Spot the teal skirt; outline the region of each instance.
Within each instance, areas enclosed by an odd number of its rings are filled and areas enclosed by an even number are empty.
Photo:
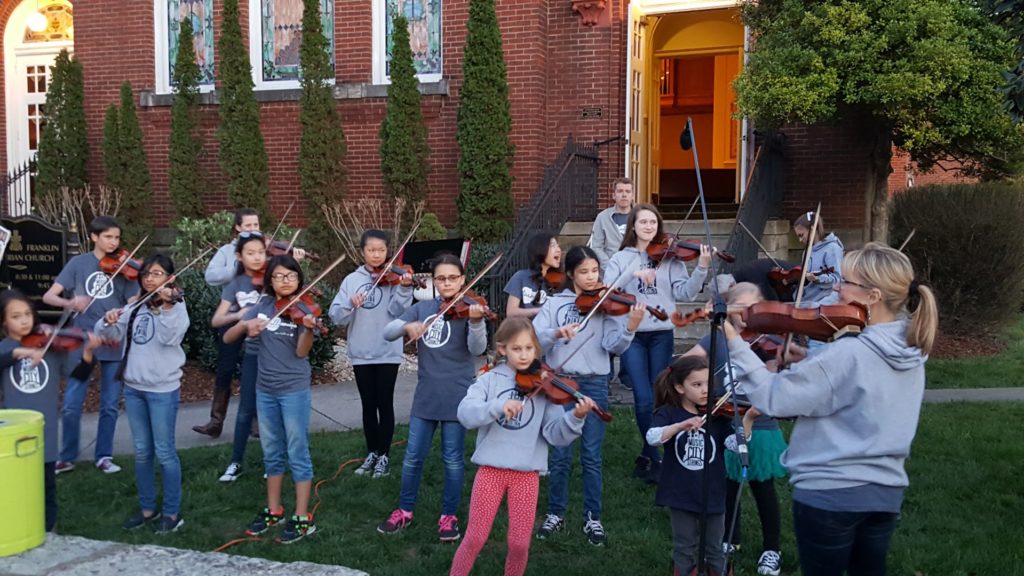
[[[772,430],[754,430],[748,442],[748,449],[750,466],[748,470],[747,481],[763,481],[776,478],[784,478],[788,472],[780,462],[780,456],[788,447],[780,429],[776,428]],[[726,471],[729,479],[739,482],[741,478],[741,469],[738,455],[731,451],[726,451]]]

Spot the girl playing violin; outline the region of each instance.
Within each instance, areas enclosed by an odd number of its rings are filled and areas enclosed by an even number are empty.
[[[412,274],[404,274],[396,286],[378,282],[374,272],[388,262],[387,236],[383,231],[370,229],[364,232],[359,242],[365,265],[358,268],[344,279],[330,307],[329,314],[336,325],[348,325],[347,340],[347,351],[353,367],[362,407],[363,428],[368,455],[355,473],[380,478],[390,475],[389,454],[395,423],[393,397],[398,371],[403,358],[402,343],[400,339],[389,342],[382,337],[381,328],[402,315],[411,304],[413,295]]]
[[[776,419],[758,413],[757,408],[751,408],[744,417],[744,424],[748,431],[749,467],[747,477],[757,508],[762,530],[762,550],[756,572],[761,575],[779,576],[781,569],[781,553],[780,538],[781,522],[778,497],[774,485],[775,478],[785,478],[786,470],[778,461],[787,446]],[[728,480],[726,490],[725,527],[735,526],[730,540],[724,543],[732,551],[739,546],[741,540],[739,510],[735,505],[739,491],[741,476],[740,463],[737,454],[726,452],[725,467]],[[758,285],[740,281],[727,292],[727,304],[734,309],[745,308],[763,300]],[[726,389],[733,389],[725,368],[727,342],[719,332],[714,365],[717,395],[721,396]],[[711,336],[707,335],[683,355],[707,358],[711,347]],[[742,314],[734,313],[728,317],[733,326],[742,331],[746,327]],[[774,362],[774,355],[758,351],[759,356],[771,366]],[[775,343],[775,336],[755,335],[759,342],[771,340]],[[737,394],[737,400],[746,401],[744,396]],[[760,350],[766,350],[769,346],[754,346]],[[733,524],[733,510],[738,520]]]
[[[235,241],[235,256],[236,275],[221,289],[221,300],[211,320],[211,326],[222,333],[244,317],[247,311],[260,300],[267,256],[264,239],[259,232],[243,231]],[[234,482],[242,473],[249,436],[258,436],[258,422],[256,416],[256,384],[258,372],[258,342],[252,338],[245,338],[241,365],[239,405],[234,428],[231,462],[219,478],[219,482]],[[224,347],[235,347],[232,343]]]
[[[462,289],[465,279],[463,264],[454,254],[446,253],[437,257],[432,263],[433,283],[439,294],[438,298],[416,303],[384,328],[384,338],[389,341],[401,339],[403,335],[417,342],[418,360],[418,380],[411,410],[408,438],[403,464],[399,506],[376,529],[383,534],[394,534],[406,528],[412,521],[424,463],[429,452],[435,430],[441,428],[444,480],[441,514],[438,524],[440,541],[454,541],[460,538],[457,513],[461,498],[464,470],[464,450],[465,430],[457,419],[458,406],[475,378],[474,358],[484,353],[488,341],[484,321],[485,307],[475,303],[469,305],[467,317],[436,317]]]
[[[712,252],[710,248],[701,244],[698,263],[691,276],[681,259],[667,258],[659,264],[648,256],[647,249],[651,242],[664,237],[663,220],[656,207],[649,204],[636,204],[628,218],[626,231],[620,251],[611,258],[605,271],[604,280],[606,284],[616,284],[624,274],[622,287],[641,303],[669,311],[674,310],[677,301],[692,301],[701,290],[709,269]],[[673,353],[674,339],[673,324],[648,315],[642,322],[632,343],[622,355],[621,363],[632,384],[637,425],[642,439],[650,425],[653,409],[653,382],[655,377],[669,365]],[[642,441],[642,453],[636,459],[633,475],[649,483],[656,482],[659,476],[660,454],[655,448]]]
[[[811,249],[811,258],[805,276],[804,300],[808,302],[821,302],[833,294],[832,288],[843,279],[840,268],[843,257],[844,247],[840,239],[833,233],[825,234],[824,220],[820,218],[814,223],[815,212],[808,212],[795,219],[793,226],[794,232],[801,241],[806,244],[811,229],[815,226],[815,242]],[[820,271],[827,268],[833,268],[835,272],[817,275],[814,271]]]
[[[858,338],[841,338],[783,372],[771,373],[728,322],[725,326],[731,358],[737,369],[735,373],[752,402],[767,414],[778,417],[798,417],[781,463],[789,469],[793,488],[794,523],[802,573],[810,576],[840,574],[884,574],[887,552],[908,481],[904,466],[917,426],[925,383],[925,361],[934,341],[937,325],[937,306],[932,290],[915,282],[911,263],[903,253],[875,242],[844,256],[837,298],[844,303],[859,303],[867,307],[867,325]]]
[[[682,356],[660,374],[656,386],[657,409],[645,439],[653,446],[665,446],[665,464],[660,470],[661,475],[656,494],[656,504],[669,508],[672,527],[674,575],[690,575],[697,565],[700,517],[704,504],[705,434],[712,434],[713,450],[708,460],[712,482],[709,486],[707,508],[708,515],[705,553],[710,575],[722,574],[724,560],[722,542],[725,526],[725,466],[722,454],[729,431],[728,418],[713,417],[709,426],[705,426],[701,415],[708,398],[708,363],[706,358],[698,356]]]
[[[286,463],[290,470],[296,487],[295,512],[276,540],[283,544],[294,543],[318,530],[308,509],[312,485],[313,469],[309,449],[308,432],[311,409],[311,369],[308,356],[313,344],[316,318],[307,314],[300,323],[293,322],[286,316],[276,317],[278,300],[288,301],[304,287],[304,275],[298,262],[289,255],[272,257],[267,265],[263,283],[267,295],[246,311],[242,319],[225,333],[224,340],[231,343],[247,335],[257,342],[258,372],[256,391],[256,402],[267,483],[267,505],[251,523],[246,531],[248,535],[260,535],[284,520],[281,492]]]
[[[516,388],[516,371],[528,369],[542,352],[531,322],[525,318],[508,318],[502,322],[495,335],[497,353],[504,361],[479,377],[458,406],[459,421],[466,429],[478,429],[476,448],[471,460],[479,467],[473,486],[466,536],[455,555],[450,572],[451,576],[466,576],[470,573],[477,557],[487,540],[500,504],[507,494],[509,519],[508,534],[508,550],[505,569],[505,576],[523,575],[526,569],[532,529],[537,505],[540,473],[548,469],[548,445],[567,446],[580,436],[586,416],[595,406],[593,400],[583,397],[569,411],[547,400],[545,395],[524,395]]]
[[[509,280],[504,289],[508,297],[506,308],[506,317],[523,316],[529,318],[533,318],[550,295],[555,293],[562,286],[553,286],[547,281],[548,271],[559,271],[562,254],[556,235],[546,232],[538,232],[530,238],[526,246],[529,268],[517,271]]]
[[[581,392],[603,409],[608,408],[608,385],[611,368],[609,353],[620,354],[628,347],[644,317],[644,308],[637,303],[626,316],[610,316],[598,311],[584,325],[580,324],[584,316],[576,305],[577,297],[585,291],[597,291],[600,287],[600,266],[596,253],[588,247],[578,246],[569,250],[565,262],[570,285],[564,291],[549,298],[533,321],[547,363],[577,382]],[[584,531],[592,544],[600,546],[606,542],[606,535],[601,521],[603,480],[602,463],[602,447],[606,423],[590,417],[585,423],[582,432],[580,455],[583,472],[584,516]],[[537,533],[538,539],[545,539],[564,528],[568,497],[568,487],[573,457],[572,446],[554,448],[549,485],[548,511]]]
[[[18,290],[8,289],[0,293],[0,315],[2,319],[3,339],[0,343],[0,408],[32,410],[42,413],[44,417],[44,442],[45,530],[53,531],[57,517],[55,466],[58,459],[59,379],[63,373],[63,366],[70,354],[52,348],[43,356],[42,349],[24,346],[21,341],[38,330],[38,317],[31,301]],[[71,376],[86,381],[93,367],[93,351],[101,345],[100,337],[89,333],[84,339],[81,359],[71,372]],[[39,330],[44,335],[49,331]]]
[[[175,444],[175,428],[180,397],[181,371],[187,357],[181,345],[190,324],[185,302],[175,300],[166,280],[173,279],[174,266],[169,257],[155,253],[144,261],[138,277],[141,299],[158,290],[157,294],[129,309],[112,309],[95,325],[99,335],[116,340],[125,340],[122,374],[125,385],[125,408],[132,434],[135,456],[136,481],[140,510],[121,524],[125,530],[137,529],[155,520],[157,533],[177,532],[185,523],[181,515],[181,467]],[[159,463],[163,488],[162,515],[156,508],[155,463]]]

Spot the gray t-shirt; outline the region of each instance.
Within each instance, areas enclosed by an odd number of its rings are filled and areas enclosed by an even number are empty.
[[[534,271],[527,269],[515,272],[504,288],[504,292],[509,295],[520,299],[520,307],[525,309],[538,308],[543,305],[549,295],[544,286],[540,286],[532,277]]]
[[[97,298],[85,313],[76,315],[72,326],[86,330],[92,330],[97,320],[103,317],[107,311],[125,306],[128,298],[138,292],[138,283],[127,281],[121,274],[108,283],[108,276],[100,270],[99,261],[91,251],[74,257],[67,262],[55,281],[76,296],[83,295]],[[100,347],[93,352],[97,361],[120,361],[123,349],[115,347]]]
[[[260,299],[262,295],[260,291],[253,286],[252,278],[246,274],[241,274],[229,281],[222,289],[221,299],[230,303],[229,312],[236,312],[242,308],[255,305]],[[245,344],[245,353],[257,353],[257,344],[254,339],[246,337]]]
[[[8,409],[19,409],[32,410],[42,413],[44,417],[44,461],[48,463],[57,461],[59,457],[58,429],[60,405],[59,398],[59,384],[66,358],[65,354],[53,351],[48,352],[37,366],[32,367],[28,359],[15,360],[12,354],[15,348],[19,347],[20,343],[10,338],[4,338],[0,343],[0,407]]]
[[[296,351],[299,335],[307,329],[281,317],[270,322],[256,338],[259,362],[257,390],[276,395],[283,395],[310,388],[311,376],[311,367],[308,358],[301,358],[296,355]],[[244,317],[245,321],[256,318],[269,319],[277,313],[271,298],[263,298],[260,302],[248,310]]]

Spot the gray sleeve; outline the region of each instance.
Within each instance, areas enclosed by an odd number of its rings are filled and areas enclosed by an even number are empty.
[[[388,313],[394,317],[399,317],[403,315],[408,308],[412,305],[413,293],[413,286],[405,286],[397,285],[394,289],[391,299],[388,305]]]
[[[554,301],[550,299],[541,306],[539,313],[535,316],[532,322],[542,351],[546,354],[553,347],[557,339],[556,333],[557,329],[557,324],[554,317],[554,307],[550,304]]]
[[[628,349],[634,338],[635,334],[627,331],[626,327],[628,320],[628,315],[625,315],[616,317],[607,315],[603,315],[603,327],[602,346],[608,352],[617,355],[621,355]]]
[[[122,341],[127,331],[127,326],[132,312],[126,309],[120,316],[117,323],[109,325],[105,322],[104,317],[100,317],[95,324],[94,331],[101,337],[116,341]]]
[[[547,401],[543,418],[542,435],[549,444],[556,447],[568,446],[581,435],[585,419],[576,417],[572,410],[566,410],[561,406]],[[591,414],[586,417],[594,416]]]
[[[842,278],[841,273],[841,265],[843,257],[843,251],[836,243],[830,243],[826,248],[826,252],[823,259],[823,267],[830,266],[834,268],[835,272],[818,276],[816,278],[818,284],[831,285],[841,282]]]
[[[607,236],[604,229],[602,219],[605,215],[605,211],[601,211],[595,220],[593,225],[590,246],[598,256],[599,262],[602,269],[606,267],[609,260],[614,251],[609,249],[607,245]]]
[[[728,341],[730,358],[736,370],[734,376],[741,381],[741,388],[753,405],[768,415],[775,417],[809,416],[818,417],[830,415],[836,411],[837,394],[831,376],[837,369],[844,370],[833,362],[831,370],[826,370],[820,359],[821,355],[804,360],[779,373],[770,372],[742,338],[736,337]]]
[[[482,354],[486,351],[487,341],[486,320],[482,320],[475,324],[467,320],[468,324],[467,335],[467,344],[469,352],[474,356],[478,356]]]
[[[489,380],[494,377],[485,373],[477,379],[468,389],[466,395],[458,405],[457,416],[461,425],[467,429],[474,429],[484,427],[497,421],[503,414],[504,401],[499,398],[489,399],[487,393]]]
[[[162,344],[168,346],[180,345],[186,335],[190,322],[185,302],[178,302],[169,310],[162,310],[155,318],[157,339]]]
[[[608,258],[606,264],[602,265],[603,271],[602,280],[606,285],[610,285],[618,280],[623,271],[622,267],[620,265],[619,259],[617,259],[613,256]],[[621,287],[622,283],[617,285]]]
[[[404,326],[410,322],[417,321],[419,317],[416,305],[408,307],[403,314],[398,318],[390,322],[384,327],[383,334],[384,339],[388,341],[394,341],[404,336]]]
[[[222,286],[231,280],[235,275],[237,268],[237,261],[234,257],[235,248],[233,244],[227,244],[219,249],[214,255],[207,267],[204,276],[207,283],[211,286]]]
[[[333,323],[339,326],[344,326],[348,324],[354,311],[351,300],[352,295],[349,290],[349,279],[347,276],[342,282],[337,293],[332,302],[329,308],[329,316]]]
[[[670,273],[674,279],[671,284],[673,297],[676,301],[685,302],[691,302],[696,298],[703,288],[704,281],[707,278],[708,270],[700,266],[695,267],[692,275],[688,274],[685,264],[678,260],[673,260],[671,264]]]

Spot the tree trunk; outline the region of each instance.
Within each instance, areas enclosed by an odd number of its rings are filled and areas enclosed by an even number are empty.
[[[888,178],[892,171],[892,146],[891,133],[888,128],[879,124],[875,129],[871,141],[872,149],[869,158],[869,162],[866,187],[866,197],[868,220],[866,228],[868,232],[868,241],[888,243],[890,213],[889,209],[890,203],[888,185]]]

